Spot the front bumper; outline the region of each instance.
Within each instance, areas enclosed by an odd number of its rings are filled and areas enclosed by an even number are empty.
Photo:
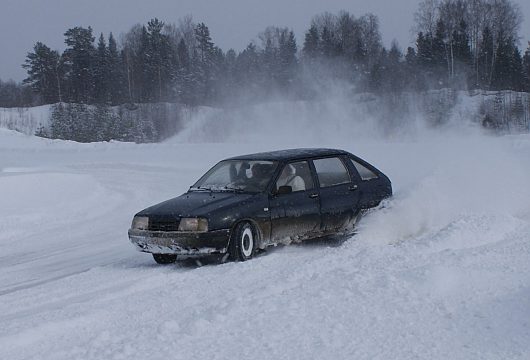
[[[141,230],[129,229],[128,233],[130,241],[136,246],[137,250],[144,252],[158,254],[171,254],[189,256],[203,256],[213,254],[223,254],[227,252],[228,245],[230,234],[230,230],[226,229],[201,233],[191,232],[170,232]]]

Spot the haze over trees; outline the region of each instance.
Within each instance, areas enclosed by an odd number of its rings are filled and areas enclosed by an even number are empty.
[[[268,27],[241,51],[230,49],[225,52],[216,45],[206,24],[193,22],[191,17],[182,18],[178,24],[169,24],[154,18],[144,25],[136,24],[117,41],[113,34],[95,34],[92,28],[74,27],[64,32],[66,48],[62,54],[38,41],[28,54],[24,66],[28,75],[22,84],[0,82],[0,107],[63,103],[64,110],[71,104],[96,105],[101,109],[112,106],[135,106],[142,103],[177,103],[190,106],[203,105],[217,106],[239,101],[257,102],[274,97],[309,101],[323,95],[321,85],[328,81],[339,81],[351,85],[352,91],[392,94],[440,89],[468,90],[477,89],[492,91],[507,90],[530,92],[530,47],[519,50],[519,30],[522,20],[518,5],[509,0],[423,0],[415,15],[416,46],[404,50],[394,41],[388,50],[382,43],[378,17],[372,14],[356,16],[343,10],[337,14],[325,13],[317,15],[311,21],[303,39],[299,42],[290,28]],[[129,132],[122,126],[120,132]],[[104,113],[114,113],[109,108]]]

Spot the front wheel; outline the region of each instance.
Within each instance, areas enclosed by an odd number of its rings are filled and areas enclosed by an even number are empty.
[[[255,232],[251,224],[247,222],[244,222],[237,225],[235,229],[232,237],[230,240],[229,249],[230,259],[237,261],[244,261],[248,260],[252,258],[256,250],[256,241]]]
[[[155,261],[159,264],[170,264],[175,262],[177,258],[177,256],[176,255],[166,254],[152,254]]]

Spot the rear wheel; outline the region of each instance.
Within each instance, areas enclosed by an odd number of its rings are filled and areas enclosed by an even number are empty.
[[[236,261],[244,261],[248,260],[252,258],[256,250],[256,239],[255,235],[256,233],[252,225],[248,222],[244,222],[237,225],[230,240],[229,249],[230,259]]]
[[[177,257],[176,255],[166,254],[152,254],[155,261],[159,264],[170,264],[175,262]]]

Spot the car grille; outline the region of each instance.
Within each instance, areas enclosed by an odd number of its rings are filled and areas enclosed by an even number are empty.
[[[152,231],[168,231],[166,232],[174,231],[178,231],[179,223],[178,219],[150,219],[149,224],[149,230]]]

